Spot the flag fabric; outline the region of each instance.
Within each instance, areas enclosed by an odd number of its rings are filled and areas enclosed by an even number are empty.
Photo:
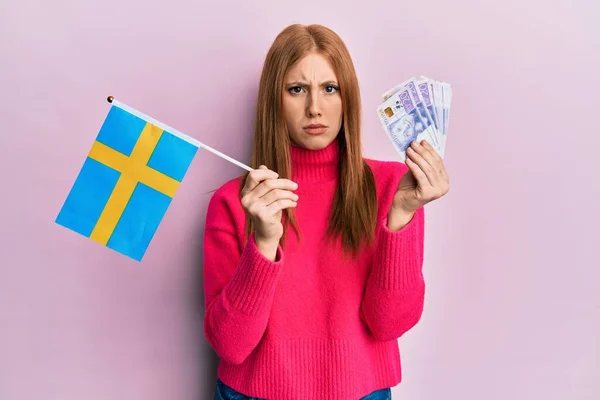
[[[117,102],[113,102],[69,193],[56,219],[56,223],[137,261],[141,261],[186,173],[194,158],[201,143],[193,140],[163,124]]]

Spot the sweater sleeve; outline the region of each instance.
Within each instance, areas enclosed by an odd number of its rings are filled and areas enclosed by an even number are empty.
[[[268,259],[258,250],[253,233],[245,245],[241,246],[234,229],[233,219],[224,201],[219,199],[211,201],[208,208],[204,238],[204,271],[205,307],[204,329],[207,340],[222,360],[230,363],[239,364],[243,362],[258,344],[266,329],[277,282],[283,262],[283,252],[279,246],[275,262]]]
[[[410,222],[398,231],[390,231],[387,227],[387,218],[380,221],[377,234],[374,261],[366,286],[366,290],[361,305],[361,317],[376,340],[383,341],[398,339],[419,321],[423,312],[425,284],[422,272],[424,244],[424,209],[420,208],[415,213]]]

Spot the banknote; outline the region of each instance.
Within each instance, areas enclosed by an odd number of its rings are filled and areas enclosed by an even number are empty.
[[[399,101],[399,95],[406,91],[415,109],[413,113],[418,140],[426,139],[435,149],[442,158],[445,153],[446,142],[452,93],[452,89],[449,83],[432,79],[422,75],[408,79],[385,92],[382,96],[383,102],[377,109],[379,118],[386,131],[390,135],[390,122],[380,110],[390,106],[390,101],[395,104]],[[396,146],[402,160],[404,163],[406,148]]]
[[[377,112],[382,125],[390,140],[399,154],[402,162],[406,161],[406,150],[413,141],[431,140],[427,130],[419,115],[416,105],[413,101],[408,88],[404,88],[392,95],[377,108]]]
[[[428,79],[424,77],[421,77],[423,81],[427,81],[430,87],[430,91],[436,114],[438,116],[439,128],[440,133],[444,136],[446,135],[443,116],[443,106],[442,85],[435,81]]]
[[[433,118],[433,114],[426,105],[425,98],[422,92],[417,88],[418,83],[416,79],[411,79],[404,84],[408,89],[414,104],[416,105],[419,116],[429,135],[430,139],[430,143],[439,153],[441,152],[440,135]]]
[[[419,91],[417,87],[417,79],[413,77],[412,79],[407,80],[396,86],[384,94],[382,98],[386,99],[398,92],[400,90],[404,88],[408,89],[409,93],[413,102],[416,106],[418,119],[427,132],[426,140],[441,154],[441,148],[440,135],[437,131],[436,125],[432,115],[429,111],[422,96],[419,95]]]
[[[440,134],[441,130],[441,126],[439,117],[436,109],[433,102],[432,91],[432,85],[429,81],[423,80],[417,80],[416,83],[424,104],[428,112],[429,117],[432,119],[436,130],[436,133]]]
[[[450,112],[452,96],[452,89],[450,84],[446,82],[442,82],[443,107],[443,111],[444,127],[445,131],[443,141],[444,139],[444,148],[445,150],[446,133],[448,129],[449,123]]]
[[[452,94],[452,89],[450,84],[446,82],[431,79],[424,76],[419,76],[419,82],[427,82],[431,89],[431,93],[435,111],[438,117],[439,125],[440,141],[442,148],[441,156],[443,157],[445,153],[446,144],[450,111]]]
[[[396,93],[403,88],[408,88],[413,102],[417,107],[418,114],[428,133],[428,142],[441,154],[441,134],[437,133],[439,129],[434,119],[434,116],[430,109],[426,108],[425,100],[417,86],[420,83],[414,76],[384,93],[381,97],[385,100]]]

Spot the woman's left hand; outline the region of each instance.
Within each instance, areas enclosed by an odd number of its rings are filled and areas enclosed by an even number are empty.
[[[416,210],[428,203],[445,195],[449,190],[449,179],[445,169],[443,161],[432,146],[424,140],[420,144],[416,141],[413,141],[407,150],[405,163],[409,169],[400,180],[392,205],[390,212],[390,223],[394,220],[401,221],[403,226],[410,219]]]

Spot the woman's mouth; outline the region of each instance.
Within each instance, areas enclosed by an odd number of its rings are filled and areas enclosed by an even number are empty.
[[[320,124],[309,124],[311,125],[304,126],[303,129],[306,133],[313,135],[318,135],[323,133],[327,130],[327,126]]]

